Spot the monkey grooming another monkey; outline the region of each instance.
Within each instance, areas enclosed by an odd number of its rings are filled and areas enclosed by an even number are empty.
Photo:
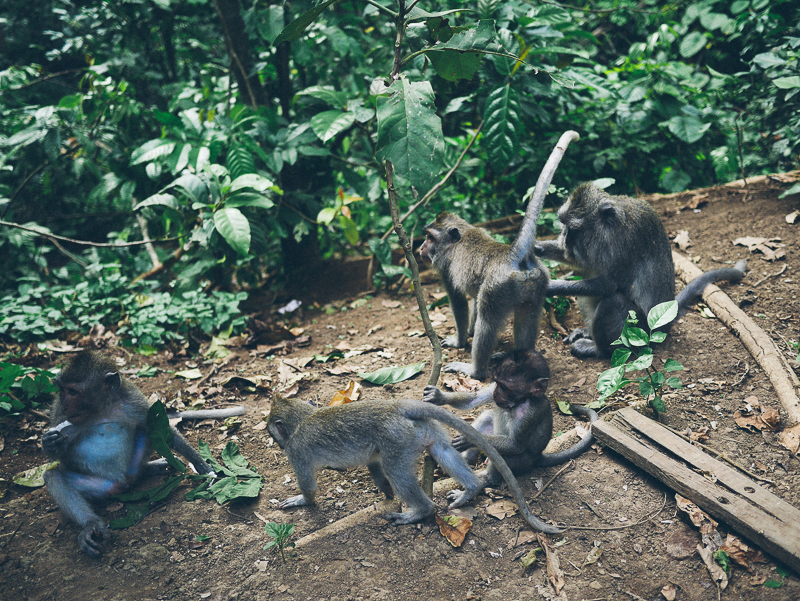
[[[583,272],[584,279],[575,281],[553,280],[548,285],[547,296],[577,296],[579,307],[586,327],[574,330],[565,340],[576,357],[609,357],[613,352],[612,343],[619,338],[630,310],[634,311],[641,322],[654,306],[675,299],[679,306],[679,317],[700,300],[706,285],[722,280],[737,282],[743,278],[747,261],[738,261],[734,267],[708,271],[692,281],[675,298],[675,276],[669,240],[659,216],[649,203],[643,200],[624,196],[611,196],[589,183],[578,187],[557,213],[563,228],[558,239],[536,243],[534,249],[538,256],[566,263]],[[670,324],[661,330],[669,330]]]
[[[496,241],[483,231],[472,226],[458,216],[444,212],[425,227],[426,239],[420,250],[420,255],[437,269],[447,292],[456,327],[456,335],[443,339],[442,346],[453,348],[466,348],[468,335],[473,335],[472,363],[450,362],[444,368],[446,372],[461,372],[483,381],[500,330],[514,311],[514,348],[518,350],[535,349],[538,326],[550,273],[533,253],[532,247],[536,240],[536,222],[555,170],[571,140],[579,139],[577,132],[569,131],[562,135],[543,170],[529,202],[520,231],[513,245],[509,246]],[[473,298],[472,316],[469,309],[468,295]]]
[[[593,439],[591,433],[570,448],[557,453],[545,454],[544,450],[552,438],[553,414],[550,402],[545,396],[550,376],[550,370],[543,356],[538,351],[515,351],[495,368],[493,376],[494,383],[475,393],[446,392],[434,386],[426,386],[423,400],[434,405],[447,405],[464,410],[494,401],[495,407],[482,413],[472,424],[502,456],[506,463],[516,476],[525,473],[536,467],[547,467],[563,463],[580,455],[591,446]],[[477,458],[477,450],[470,441],[461,436],[453,438],[453,448],[464,453],[465,460],[472,464]],[[493,462],[479,475],[483,486],[497,485],[501,480]],[[589,418],[591,423],[597,422],[598,416],[594,410],[578,405],[570,405],[572,412]]]
[[[501,456],[484,437],[462,419],[443,408],[413,400],[362,401],[318,409],[303,401],[276,397],[267,422],[267,429],[290,461],[302,494],[284,500],[278,507],[283,508],[312,505],[317,491],[316,472],[321,468],[344,469],[366,464],[376,486],[390,499],[395,495],[409,507],[407,512],[386,514],[386,519],[395,524],[409,524],[417,522],[433,514],[436,506],[425,494],[417,479],[415,468],[422,451],[427,450],[439,464],[465,490],[453,490],[447,496],[451,508],[460,507],[479,494],[483,486],[464,459],[450,444],[450,436],[439,422],[455,429],[470,443],[488,455],[513,494],[521,513],[532,528],[548,534],[561,533],[558,528],[546,524],[533,515],[528,507],[521,488]]]
[[[48,470],[44,477],[47,488],[64,515],[82,527],[77,540],[82,551],[93,558],[101,555],[101,544],[111,537],[107,524],[93,511],[91,503],[124,491],[144,474],[162,470],[165,464],[160,461],[148,462],[151,451],[147,430],[148,401],[136,386],[127,380],[122,380],[113,360],[99,353],[86,351],[75,356],[56,379],[60,393],[51,410],[51,428],[42,436],[42,447],[49,458],[59,462],[58,467]],[[174,450],[184,456],[200,474],[214,473],[212,469],[178,431],[172,428]],[[243,413],[241,407],[219,410],[209,417],[226,417]],[[183,412],[181,417],[194,417],[191,412]]]

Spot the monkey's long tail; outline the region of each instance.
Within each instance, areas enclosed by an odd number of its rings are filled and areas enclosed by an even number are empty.
[[[569,448],[555,453],[542,454],[541,459],[532,467],[549,467],[561,464],[580,455],[584,452],[589,449],[594,440],[591,428],[589,434],[584,438]],[[578,405],[570,405],[571,411],[575,414],[590,418],[590,424],[594,424],[599,418],[598,414],[592,409]]]
[[[739,260],[733,268],[722,268],[705,272],[687,284],[685,288],[677,295],[676,299],[678,303],[678,317],[683,316],[688,310],[702,299],[703,292],[707,285],[723,280],[727,280],[733,282],[739,282],[743,277],[747,268],[746,260]]]
[[[552,152],[539,177],[537,183],[528,203],[525,216],[519,232],[511,248],[510,255],[513,269],[519,269],[521,263],[531,251],[532,246],[536,239],[537,220],[550,184],[553,178],[555,171],[571,141],[579,139],[579,134],[571,130],[563,133],[556,146]]]
[[[511,491],[523,517],[532,528],[547,534],[560,534],[562,530],[554,526],[548,525],[535,516],[528,507],[524,494],[515,477],[501,455],[482,434],[461,418],[441,407],[418,401],[409,400],[400,402],[404,414],[407,418],[416,420],[433,419],[453,428],[465,436],[469,442],[484,452],[501,474]]]

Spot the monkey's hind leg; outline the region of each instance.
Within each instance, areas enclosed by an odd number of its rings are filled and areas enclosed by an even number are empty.
[[[430,453],[440,466],[459,484],[464,487],[464,490],[452,490],[446,495],[450,503],[448,509],[460,507],[467,503],[479,494],[483,488],[480,481],[462,456],[449,444],[445,442],[435,442],[429,449]]]
[[[401,455],[389,456],[383,456],[382,467],[385,474],[389,481],[396,496],[408,506],[408,511],[400,513],[395,512],[389,513],[384,516],[391,524],[402,525],[416,523],[435,513],[435,504],[425,494],[417,479],[415,471],[417,453],[405,451]]]
[[[379,458],[377,458],[366,465],[374,482],[380,491],[389,499],[394,499],[394,493],[390,483],[383,470]]]
[[[48,490],[63,514],[82,528],[78,536],[78,543],[81,550],[88,555],[95,558],[100,557],[102,544],[111,538],[111,533],[104,521],[94,512],[87,498],[92,497],[91,490],[83,491],[80,488],[81,479],[79,475],[74,483],[70,477],[71,473],[66,473],[57,469],[46,471],[44,478]]]

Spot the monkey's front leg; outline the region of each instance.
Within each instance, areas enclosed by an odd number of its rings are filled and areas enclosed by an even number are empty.
[[[315,497],[317,490],[317,483],[314,471],[311,467],[306,464],[294,463],[290,460],[296,475],[298,486],[301,490],[302,494],[288,498],[279,504],[279,508],[284,509],[294,507],[314,505],[315,501]]]
[[[469,305],[466,296],[452,290],[448,290],[451,311],[455,322],[456,330],[456,335],[446,337],[442,340],[441,345],[447,348],[466,348],[468,333],[470,328]]]

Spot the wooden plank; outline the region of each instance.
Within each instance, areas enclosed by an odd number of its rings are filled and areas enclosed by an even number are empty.
[[[711,474],[716,477],[717,481],[735,493],[757,505],[780,520],[787,523],[796,523],[800,517],[800,511],[785,501],[754,482],[732,467],[711,457],[700,449],[632,408],[624,408],[617,415],[633,428],[640,432],[701,472]]]
[[[766,508],[752,502],[757,492],[746,491],[744,496],[732,489],[710,481],[681,462],[668,456],[659,449],[653,440],[639,440],[629,430],[628,418],[649,432],[656,428],[669,432],[655,422],[646,426],[637,418],[619,412],[612,422],[598,421],[593,426],[593,432],[597,439],[693,502],[716,518],[729,524],[738,532],[770,554],[796,571],[800,571],[800,511],[781,500],[776,509],[768,505]],[[701,464],[714,468],[708,471],[715,474],[724,473],[727,481],[734,481],[737,488],[742,487],[759,491],[758,498],[763,500],[763,494],[770,494],[754,482],[738,474],[735,481],[722,468],[728,467],[707,456]],[[738,481],[738,477],[748,481],[746,485]],[[659,432],[658,437],[664,440],[668,439]],[[684,441],[675,435],[676,440]]]

